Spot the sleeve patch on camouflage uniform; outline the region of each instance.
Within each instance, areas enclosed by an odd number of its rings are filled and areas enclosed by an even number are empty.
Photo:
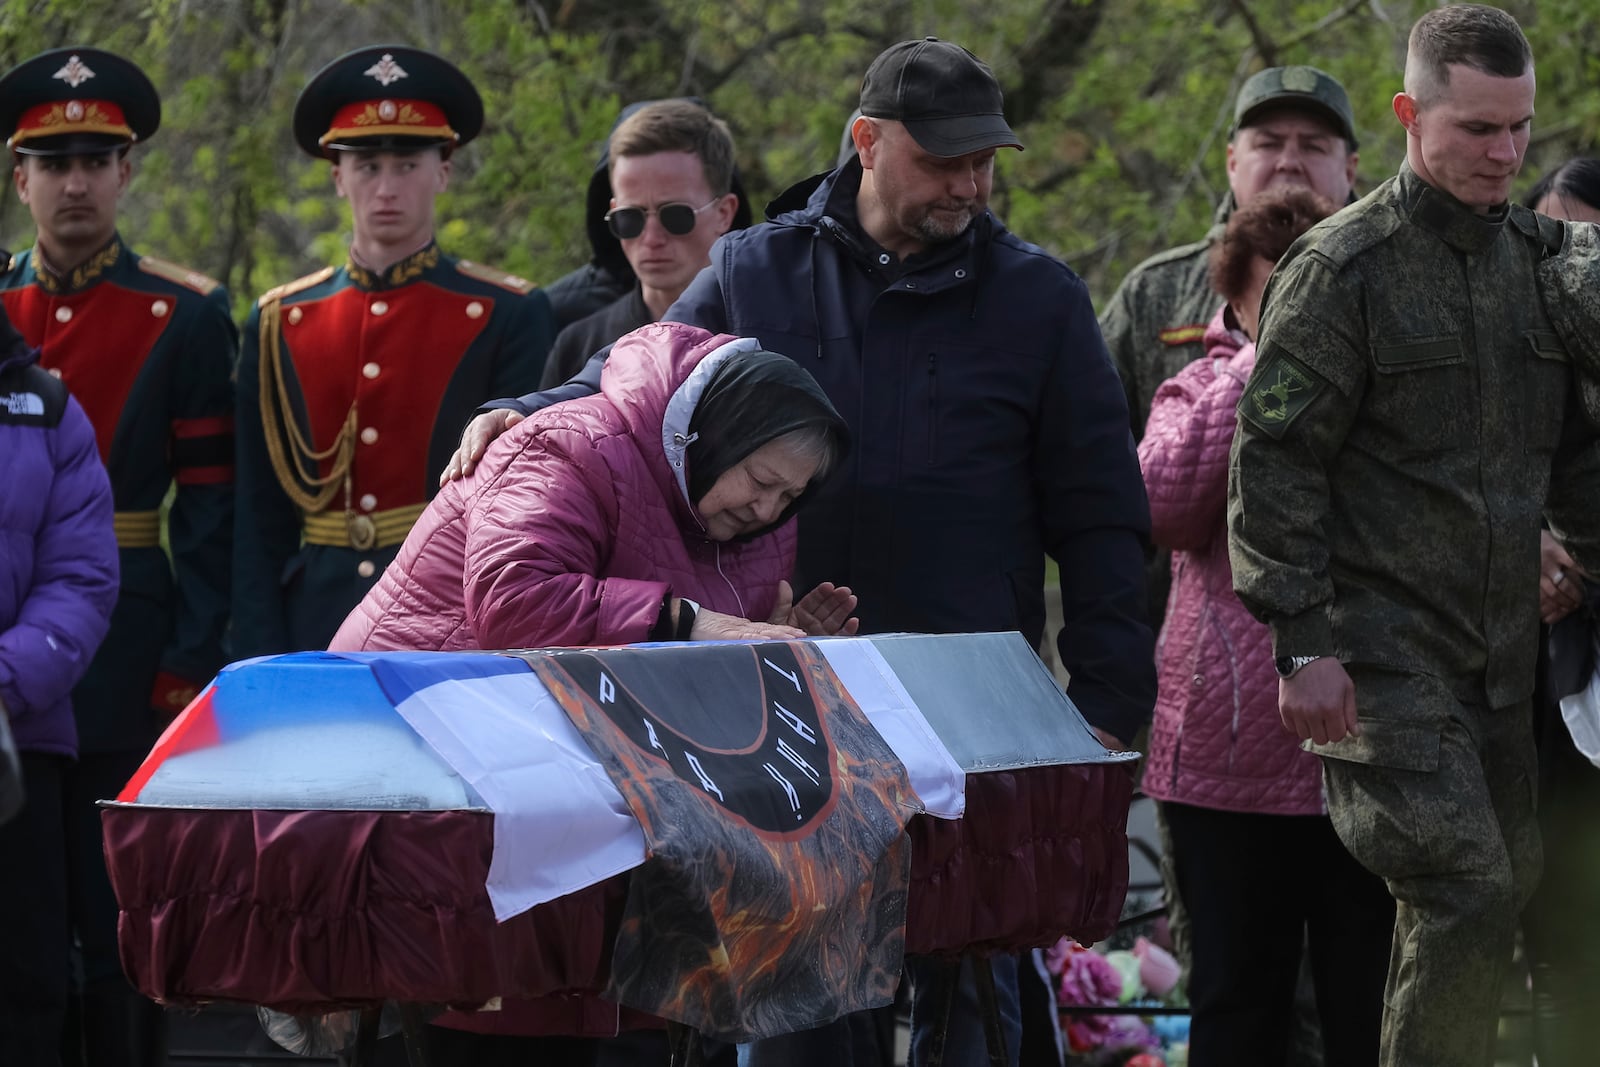
[[[1326,387],[1325,381],[1307,370],[1296,361],[1280,352],[1272,352],[1255,370],[1239,403],[1239,413],[1256,427],[1277,439]]]

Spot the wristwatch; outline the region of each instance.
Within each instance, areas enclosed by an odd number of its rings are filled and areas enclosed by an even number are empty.
[[[677,641],[691,641],[691,633],[698,614],[700,610],[700,603],[680,596],[677,621],[673,637]]]
[[[1281,656],[1276,658],[1274,662],[1276,671],[1280,677],[1285,678],[1291,677],[1307,664],[1324,657],[1319,655],[1309,655],[1307,656]]]

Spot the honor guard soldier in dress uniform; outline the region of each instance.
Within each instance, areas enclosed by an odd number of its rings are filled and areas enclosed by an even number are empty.
[[[352,206],[353,238],[348,261],[266,292],[245,327],[238,381],[240,527],[235,556],[237,654],[242,656],[324,648],[342,621],[384,570],[433,492],[464,426],[480,402],[528,391],[537,385],[554,330],[548,298],[524,280],[444,255],[434,240],[434,201],[450,179],[452,151],[478,134],[484,117],[480,96],[462,71],[435,54],[398,45],[358,49],[330,63],[303,89],[294,111],[294,136],[306,153],[331,160],[334,187]]]
[[[83,967],[81,1030],[87,1064],[158,1063],[163,1055],[162,1011],[133,991],[122,974],[116,944],[117,907],[104,872],[97,800],[116,795],[148,750],[166,719],[181,710],[223,664],[233,510],[232,367],[237,338],[225,290],[202,274],[131,251],[117,231],[117,204],[130,179],[129,147],[154,135],[160,120],[160,98],[142,70],[121,57],[89,47],[52,50],[22,63],[0,78],[0,122],[14,159],[14,183],[38,230],[33,248],[11,258],[0,286],[6,312],[27,343],[41,348],[41,366],[64,380],[90,417],[113,490],[122,587],[107,636],[73,697],[81,751],[69,791],[69,887]],[[165,525],[168,551],[163,551],[161,507],[174,483],[177,487]]]

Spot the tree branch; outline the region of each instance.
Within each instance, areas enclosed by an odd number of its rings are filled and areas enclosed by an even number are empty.
[[[1267,67],[1275,67],[1281,65],[1278,61],[1279,49],[1255,17],[1246,0],[1230,0],[1232,6],[1244,23],[1250,35],[1255,52],[1262,57]]]
[[[1357,13],[1362,7],[1370,5],[1376,18],[1385,22],[1391,21],[1376,0],[1348,0],[1344,5],[1313,23],[1283,39],[1280,43],[1280,48],[1289,49],[1312,37],[1340,21]]]

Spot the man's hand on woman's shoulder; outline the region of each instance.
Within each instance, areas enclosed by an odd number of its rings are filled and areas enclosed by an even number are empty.
[[[522,420],[525,416],[508,409],[494,409],[474,417],[465,429],[460,443],[440,477],[438,484],[442,487],[452,481],[470,475],[492,442],[499,436]]]

